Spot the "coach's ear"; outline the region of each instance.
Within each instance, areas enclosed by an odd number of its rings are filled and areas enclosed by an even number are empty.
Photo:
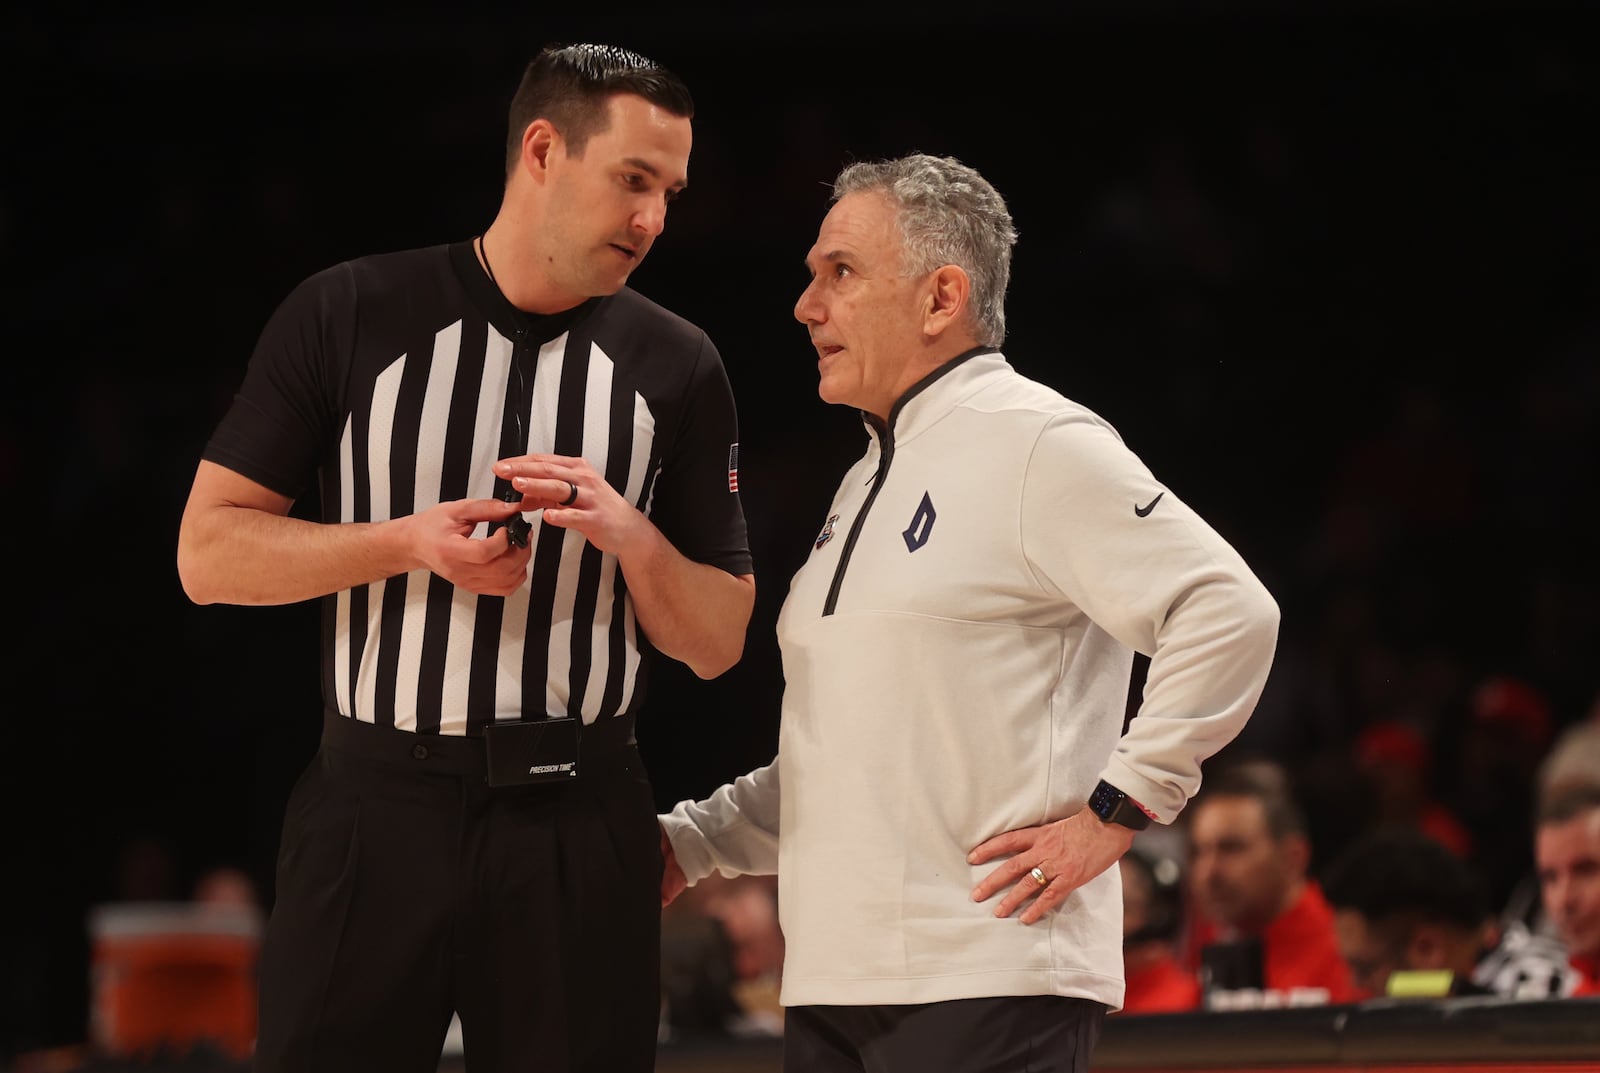
[[[970,280],[966,272],[957,265],[943,265],[929,275],[923,305],[923,331],[927,337],[937,337],[964,318],[970,294]]]

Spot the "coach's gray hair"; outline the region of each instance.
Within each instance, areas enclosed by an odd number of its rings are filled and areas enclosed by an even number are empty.
[[[902,273],[907,276],[919,276],[951,263],[963,269],[971,280],[971,307],[976,337],[983,346],[999,346],[1005,337],[1004,301],[1009,279],[1011,253],[1018,236],[1005,202],[996,189],[974,169],[951,157],[914,154],[894,159],[850,164],[842,169],[833,183],[833,202],[853,193],[879,192],[895,205],[902,238]]]

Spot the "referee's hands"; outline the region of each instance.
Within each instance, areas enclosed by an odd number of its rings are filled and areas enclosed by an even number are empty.
[[[577,531],[593,546],[626,560],[630,550],[648,546],[655,531],[648,519],[616,490],[585,458],[552,454],[531,454],[498,460],[493,468],[495,475],[510,482],[512,488],[523,495],[522,510],[543,510],[543,523]]]
[[[482,523],[502,523],[522,510],[522,504],[495,499],[466,499],[443,503],[408,518],[405,531],[414,555],[424,567],[456,586],[479,595],[509,596],[526,582],[532,549],[511,545],[503,525],[486,537],[474,538],[472,534]]]

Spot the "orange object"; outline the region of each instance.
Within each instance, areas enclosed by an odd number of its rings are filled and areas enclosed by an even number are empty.
[[[122,1056],[185,1052],[203,1042],[242,1061],[253,1052],[256,1030],[256,963],[260,939],[260,916],[249,906],[152,902],[108,904],[91,910],[89,921],[91,944],[90,1040],[101,1053]]]

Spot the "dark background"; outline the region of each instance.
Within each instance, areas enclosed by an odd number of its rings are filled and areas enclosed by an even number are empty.
[[[1052,8],[818,5],[770,10],[605,6],[603,15],[486,9],[449,15],[390,9],[380,16],[108,15],[72,5],[0,21],[5,345],[0,457],[8,570],[3,759],[7,933],[0,937],[0,1056],[85,1037],[89,907],[118,897],[183,897],[210,867],[242,867],[268,897],[282,803],[319,733],[315,607],[193,607],[174,569],[176,526],[196,461],[268,314],[299,279],[342,258],[465,238],[487,226],[499,202],[505,106],[528,55],[547,40],[602,39],[640,50],[683,74],[698,101],[690,188],[633,285],[707,328],[723,353],[741,409],[741,480],[761,593],[743,663],[712,684],[662,665],[639,730],[663,808],[772,758],[781,682],[771,624],[841,471],[865,444],[855,416],[817,400],[813,352],[791,313],[831,178],[846,160],[919,150],[957,156],[981,169],[1007,197],[1018,226],[1006,352],[1016,366],[1104,414],[1151,467],[1240,548],[1283,605],[1282,646],[1265,699],[1236,749],[1268,750],[1301,772],[1326,853],[1360,820],[1360,793],[1339,764],[1357,731],[1380,717],[1424,729],[1437,755],[1437,793],[1479,824],[1525,836],[1527,818],[1455,759],[1475,687],[1510,675],[1540,696],[1558,727],[1583,717],[1597,697],[1593,501],[1600,484],[1600,211],[1596,211],[1600,49],[1577,4],[1106,2]],[[1523,866],[1515,837],[1495,879]]]

